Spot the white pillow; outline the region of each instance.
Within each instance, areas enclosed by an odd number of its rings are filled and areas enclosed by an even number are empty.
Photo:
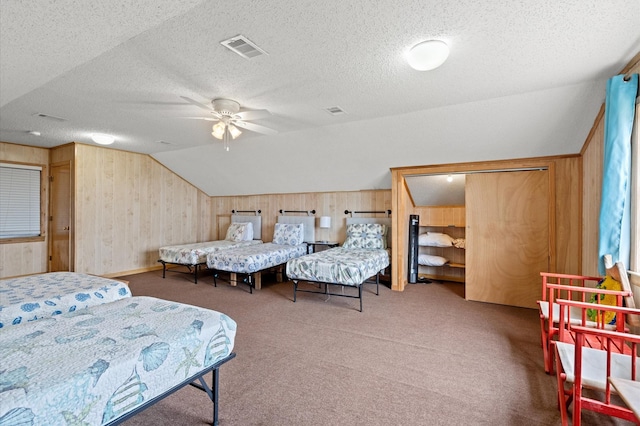
[[[450,261],[444,257],[431,255],[424,254],[418,255],[418,264],[426,266],[442,266]]]
[[[242,236],[242,240],[245,241],[249,241],[253,240],[254,235],[253,228],[253,224],[250,222],[245,222],[246,226]]]
[[[448,235],[443,233],[428,232],[419,235],[419,245],[424,246],[449,247],[453,245],[453,238]]]
[[[251,223],[231,223],[226,233],[225,240],[236,242],[244,241],[248,233],[247,228],[251,225],[251,240],[253,237],[253,229]]]

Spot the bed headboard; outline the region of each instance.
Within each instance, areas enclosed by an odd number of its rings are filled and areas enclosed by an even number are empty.
[[[304,242],[315,242],[315,216],[277,216],[277,223],[292,224],[297,224],[302,223],[304,230]]]
[[[262,224],[261,219],[262,219],[260,215],[245,215],[231,214],[231,223],[243,223],[248,222],[252,223],[253,227],[253,239],[258,240],[262,239],[261,230],[262,232]]]
[[[391,247],[392,236],[391,235],[391,218],[376,218],[372,217],[366,218],[357,217],[359,218],[347,217],[346,222],[347,225],[351,224],[372,223],[381,224],[386,225],[387,229],[387,236],[386,234],[387,242],[387,247]]]

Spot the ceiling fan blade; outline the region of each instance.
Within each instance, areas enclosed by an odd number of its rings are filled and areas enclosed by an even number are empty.
[[[262,109],[264,110],[253,110],[243,111],[238,113],[233,117],[237,117],[242,120],[256,120],[268,117],[272,115],[269,111]]]
[[[234,120],[233,123],[235,125],[242,128],[259,133],[269,135],[274,135],[278,133],[277,131],[263,126],[252,123],[247,122],[238,120]]]
[[[186,119],[203,120],[216,122],[220,120],[216,118],[204,117],[182,117]]]
[[[190,103],[201,108],[206,110],[210,112],[213,110],[212,108],[206,105],[192,99],[188,97],[184,96],[180,96],[181,98]]]

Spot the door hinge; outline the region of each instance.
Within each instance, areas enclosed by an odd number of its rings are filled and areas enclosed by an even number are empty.
[[[53,182],[54,181],[54,177],[52,176],[47,177],[49,178],[49,182]]]
[[[52,256],[49,256],[49,261],[52,261]]]
[[[49,221],[52,221],[53,220],[53,216],[49,216]]]

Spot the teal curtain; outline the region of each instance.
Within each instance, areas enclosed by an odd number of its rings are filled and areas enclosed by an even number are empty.
[[[631,165],[631,139],[635,110],[635,100],[638,93],[638,73],[630,76],[618,75],[609,79],[607,84],[605,108],[604,147],[604,160],[601,204],[599,222],[598,270],[601,275],[605,274],[603,259],[604,254],[611,254],[614,262],[622,261],[628,269],[630,257],[630,247]]]

